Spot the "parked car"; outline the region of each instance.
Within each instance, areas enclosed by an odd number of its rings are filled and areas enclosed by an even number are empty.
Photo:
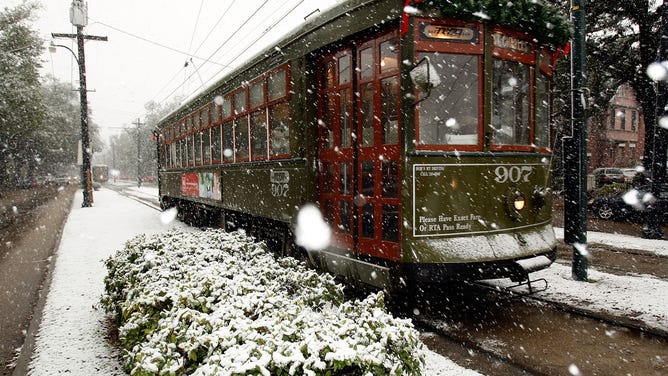
[[[594,175],[596,187],[601,187],[606,184],[619,183],[624,183],[625,179],[623,171],[619,168],[607,167],[605,168],[599,168],[595,169],[592,173]]]
[[[661,188],[658,197],[652,194],[649,186],[645,186],[618,193],[593,198],[589,201],[588,206],[589,210],[601,219],[638,220],[642,220],[651,206],[659,211],[660,217],[662,223],[668,223],[668,184],[664,184]]]
[[[55,184],[60,187],[63,186],[69,185],[70,184],[70,180],[69,176],[65,175],[59,175],[55,177]]]
[[[628,183],[632,183],[634,178],[635,177],[637,173],[642,171],[642,168],[624,168],[626,169],[622,169],[622,170],[624,177],[624,181]]]

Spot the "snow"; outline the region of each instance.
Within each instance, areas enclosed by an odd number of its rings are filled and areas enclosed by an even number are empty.
[[[29,375],[55,375],[65,373],[76,375],[123,375],[118,349],[108,342],[108,316],[100,306],[100,299],[104,292],[104,278],[107,274],[103,262],[117,250],[122,249],[125,241],[141,233],[153,234],[175,228],[186,228],[179,222],[162,223],[161,213],[112,191],[103,189],[95,192],[94,208],[81,208],[81,193],[77,194],[63,232],[61,243],[57,252],[54,270],[29,368]],[[668,332],[668,312],[664,303],[668,300],[668,281],[644,275],[619,276],[596,271],[594,261],[589,270],[590,283],[575,282],[571,277],[570,267],[556,264],[546,270],[531,274],[535,278],[546,278],[550,289],[539,293],[539,297],[582,309],[608,313],[614,316],[632,317],[650,327]],[[588,241],[653,252],[668,257],[668,242],[635,237],[588,232]],[[426,351],[425,375],[477,375],[478,373],[461,367],[434,352]],[[136,191],[149,195],[157,195],[157,191],[142,187]],[[556,229],[557,237],[563,238],[563,230]]]

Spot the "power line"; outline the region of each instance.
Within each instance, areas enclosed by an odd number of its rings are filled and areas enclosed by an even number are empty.
[[[214,25],[210,30],[209,32],[198,46],[196,50],[192,53],[197,53],[202,46],[213,32],[234,4],[237,0],[233,0],[222,14]]]
[[[127,35],[146,42],[169,50],[187,56],[191,57],[210,63],[217,65],[222,66],[222,64],[200,57],[192,55],[188,53],[169,46],[163,44],[137,35],[123,30],[100,21],[94,20],[95,22],[112,29]],[[92,17],[88,19],[93,20]]]
[[[200,6],[198,12],[193,29],[193,30],[190,43],[188,49],[189,53],[191,50],[192,44],[194,39],[198,24],[199,24],[199,20],[203,6],[203,4],[204,0],[201,0],[200,2]]]
[[[222,43],[209,57],[206,61],[210,59],[232,39],[260,10],[267,4],[269,0],[265,0],[262,5],[261,5],[245,20],[243,24]],[[197,70],[191,74],[186,78],[182,84],[177,87],[164,98],[160,103],[164,102],[166,100],[174,94],[178,90],[185,85],[185,82],[194,76],[197,72]],[[224,68],[229,68],[229,66],[224,66]],[[223,65],[222,63],[217,65]]]
[[[196,54],[202,46],[214,31],[237,0],[233,0],[228,6],[208,33],[192,54]],[[163,87],[154,95],[153,95],[151,100],[155,100],[156,97],[162,93],[162,91],[166,89],[182,71],[184,71],[188,64],[187,63],[181,67]],[[187,73],[184,77],[184,83],[187,78]],[[191,42],[192,45],[192,39]]]
[[[282,15],[272,24],[263,31],[255,40],[250,43],[248,43],[246,48],[244,49],[230,60],[231,61],[235,60],[245,53],[247,51],[258,41],[263,37],[272,29],[282,21],[300,5],[305,0],[301,0],[288,11]],[[229,68],[229,65],[225,65],[209,79],[206,81],[208,82],[217,77],[224,69]],[[189,94],[186,98],[188,98],[194,94],[198,89]],[[193,76],[191,75],[189,78]]]

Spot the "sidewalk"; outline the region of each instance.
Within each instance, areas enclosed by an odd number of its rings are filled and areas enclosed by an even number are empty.
[[[64,228],[61,243],[57,252],[50,286],[37,336],[36,343],[28,369],[28,374],[41,376],[67,373],[75,375],[123,375],[118,359],[118,350],[108,344],[107,315],[98,303],[104,289],[103,279],[107,272],[102,262],[116,250],[121,248],[126,240],[140,233],[156,233],[181,224],[162,225],[158,212],[106,189],[94,192],[94,208],[81,208],[82,196],[78,191],[75,197],[70,214]],[[21,375],[17,366],[14,375]]]
[[[123,375],[119,361],[119,350],[109,344],[108,317],[98,302],[104,290],[103,282],[106,272],[103,261],[123,246],[124,242],[137,234],[161,232],[175,226],[185,226],[179,222],[163,225],[160,212],[110,190],[102,189],[94,193],[95,204],[94,208],[81,208],[81,192],[76,194],[70,214],[64,228],[61,243],[57,253],[50,286],[41,319],[32,320],[39,323],[39,330],[32,329],[27,338],[35,337],[35,346],[31,357],[29,341],[24,349],[14,374],[18,376],[29,375],[42,376],[68,374],[80,376],[97,375]],[[546,270],[537,273],[535,277],[548,279],[551,288],[542,295],[545,299],[620,316],[633,314],[650,325],[668,331],[668,281],[646,276],[617,276],[592,270],[590,274],[596,280],[590,283],[575,282],[570,277],[570,269],[556,264]],[[588,233],[591,241],[609,241],[616,245],[631,241],[631,248],[644,249],[666,255],[668,242],[607,234]],[[428,357],[426,375],[474,375],[478,373],[454,365],[447,359],[431,353]],[[557,236],[563,236],[557,228]]]

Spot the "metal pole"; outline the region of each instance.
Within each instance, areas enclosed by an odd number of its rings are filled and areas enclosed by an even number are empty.
[[[573,52],[571,56],[572,84],[571,98],[572,106],[571,135],[564,137],[564,146],[565,220],[565,243],[573,245],[573,255],[572,274],[574,279],[580,281],[587,281],[588,257],[586,253],[587,233],[587,218],[586,195],[587,190],[586,129],[585,119],[586,87],[585,46],[585,17],[584,4],[587,0],[571,0],[571,17],[574,25]]]
[[[140,131],[140,125],[144,125],[141,123],[139,118],[138,118],[136,123],[137,129],[136,128],[137,134],[137,180],[138,188],[140,188],[142,183],[142,179],[140,170],[141,158],[141,145],[140,140],[141,142]]]
[[[649,167],[651,192],[656,198],[660,197],[661,192],[661,188],[666,181],[666,170],[668,134],[668,130],[659,124],[663,118],[668,119],[668,83],[664,80],[658,81],[657,92],[656,118],[652,125],[645,132],[652,132],[651,145],[646,143],[646,148],[652,148],[644,155],[650,155],[650,161],[645,165]],[[655,205],[651,205],[646,216],[646,221],[641,234],[642,238],[655,239],[665,239],[662,227],[662,220],[661,215],[656,209]],[[668,62],[668,7],[665,3],[662,6],[662,14],[661,37],[658,54],[658,57],[661,62]]]
[[[79,86],[81,105],[81,127],[82,149],[82,165],[83,199],[82,207],[91,207],[93,203],[93,195],[91,169],[91,161],[90,144],[88,124],[88,118],[86,78],[85,66],[84,43],[83,26],[77,26],[78,61],[79,71]]]

